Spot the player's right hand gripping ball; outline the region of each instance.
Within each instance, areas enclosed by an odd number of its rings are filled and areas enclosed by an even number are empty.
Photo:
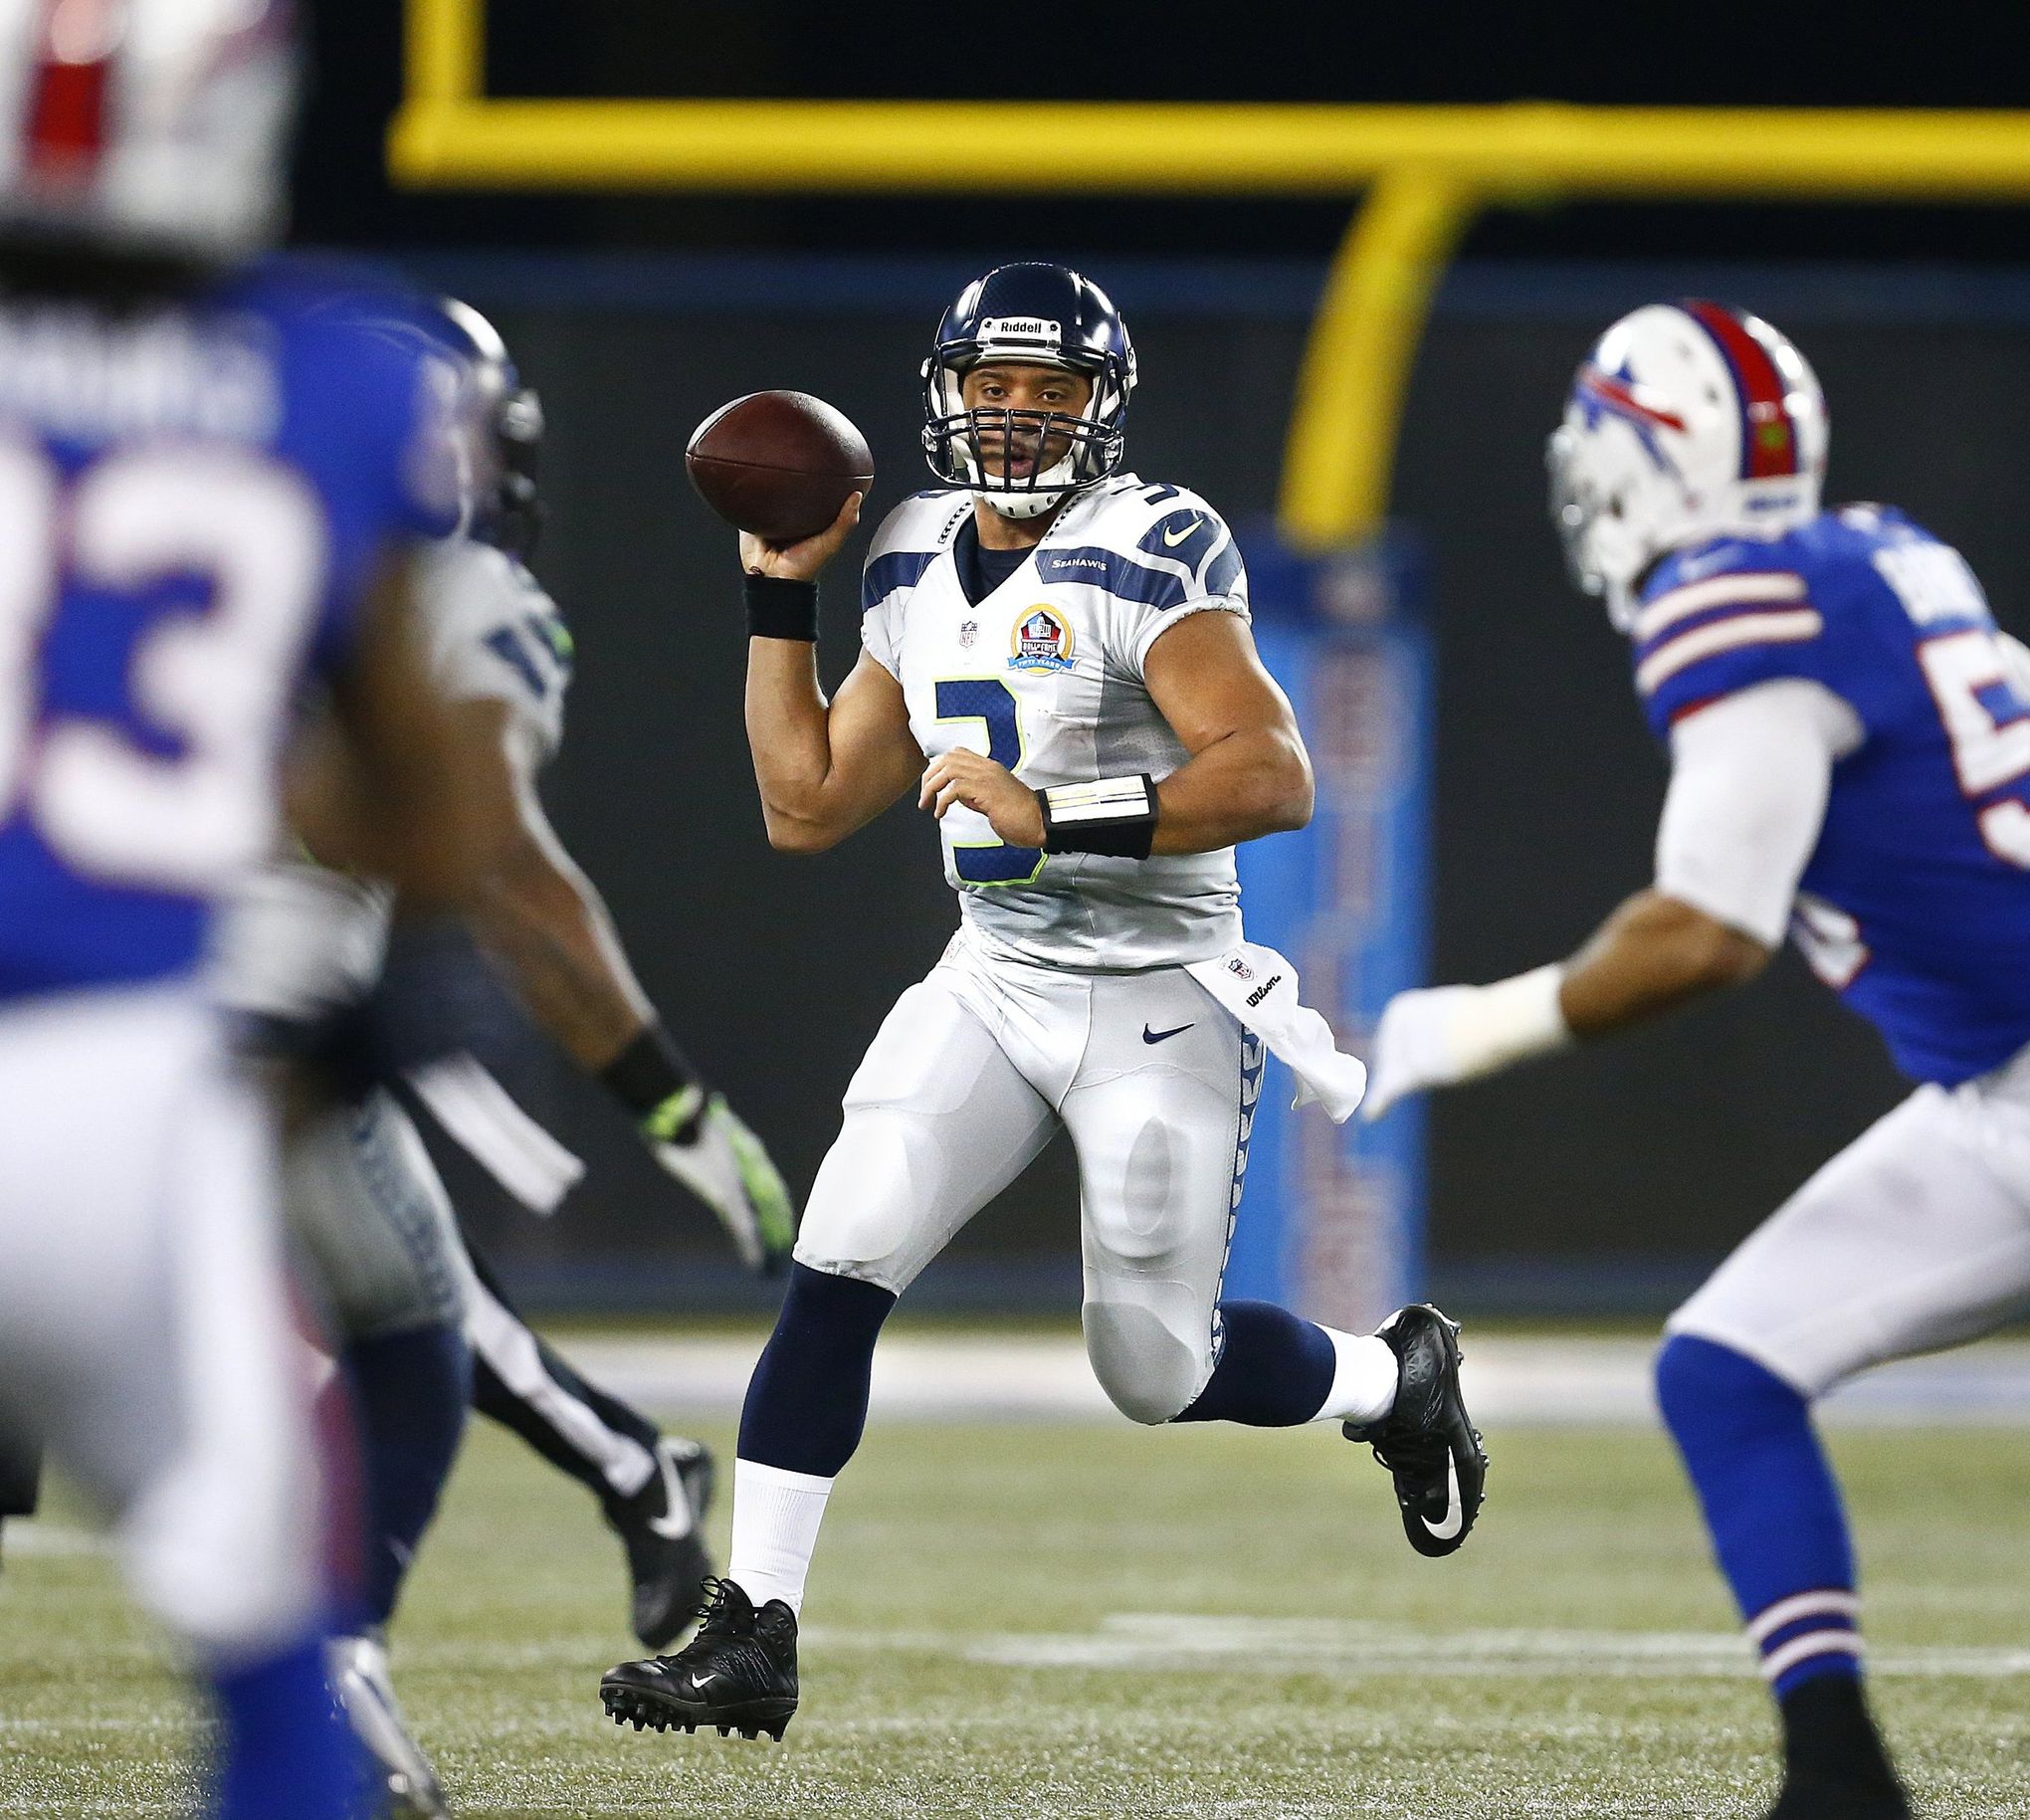
[[[830,526],[851,495],[870,491],[875,468],[867,441],[849,418],[822,400],[801,392],[779,390],[754,393],[730,402],[705,420],[694,433],[686,453],[687,472],[699,496],[724,520],[777,546],[798,542]]]

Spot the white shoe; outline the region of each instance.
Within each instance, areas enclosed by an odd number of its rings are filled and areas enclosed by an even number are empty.
[[[382,1638],[372,1632],[336,1637],[327,1645],[327,1667],[332,1689],[355,1736],[377,1765],[391,1820],[452,1820],[452,1810],[433,1767],[411,1735],[390,1681],[387,1651]]]

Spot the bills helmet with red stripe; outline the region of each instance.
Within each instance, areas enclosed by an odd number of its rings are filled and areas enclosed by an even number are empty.
[[[286,140],[296,94],[296,63],[288,0],[0,0],[0,234],[121,253],[204,261],[234,258],[272,239],[283,223]]]
[[[1551,508],[1575,578],[1586,591],[1605,597],[1616,624],[1626,629],[1643,574],[1668,550],[1720,536],[1775,537],[1817,513],[1828,444],[1824,394],[1795,344],[1756,316],[1700,299],[1641,307],[1612,324],[1577,371],[1561,424],[1549,441]]]

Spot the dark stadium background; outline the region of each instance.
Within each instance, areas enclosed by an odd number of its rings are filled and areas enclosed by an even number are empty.
[[[564,837],[608,894],[650,990],[701,1060],[765,1134],[801,1190],[836,1127],[838,1096],[886,1007],[932,960],[954,920],[928,824],[905,807],[819,861],[773,856],[763,843],[738,715],[742,639],[730,540],[684,488],[680,455],[691,425],[729,395],[779,384],[823,393],[864,426],[878,455],[877,512],[918,483],[916,366],[940,306],[973,272],[1007,257],[1069,258],[1110,287],[1134,326],[1145,379],[1130,426],[1136,468],[1196,486],[1244,527],[1272,506],[1302,339],[1346,204],[1134,200],[396,196],[380,172],[381,135],[398,89],[399,15],[389,0],[359,0],[317,18],[319,73],[300,165],[298,239],[385,254],[495,313],[549,409],[548,541],[537,565],[579,633],[581,671],[549,796]],[[1569,949],[1645,872],[1663,768],[1632,704],[1620,642],[1566,585],[1542,508],[1541,444],[1571,367],[1598,326],[1645,298],[1703,291],[1763,310],[1805,343],[1833,401],[1833,497],[1894,499],[1966,549],[2005,623],[2030,631],[2030,285],[2023,209],[1716,207],[1667,204],[1491,212],[1472,232],[1441,298],[1412,388],[1395,506],[1429,551],[1440,657],[1435,977],[1489,979]],[[1241,99],[2014,105],[2024,97],[2009,8],[1846,10],[1831,34],[1816,9],[1449,9],[1437,28],[1418,9],[1254,7],[1243,35],[1229,7],[974,9],[494,0],[489,82],[498,94]],[[1877,1045],[1786,957],[1759,987],[1666,1030],[1440,1100],[1433,1120],[1431,1255],[1439,1289],[1515,1309],[1650,1308],[1664,1302],[1900,1091]],[[454,1164],[518,1278],[550,1303],[672,1306],[752,1297],[596,1094],[539,1050],[504,1062],[521,1092],[595,1162],[594,1175],[547,1227],[509,1214]],[[1055,1153],[924,1280],[922,1299],[1024,1307],[1076,1295],[1074,1186]],[[827,594],[827,674],[853,657],[855,546]],[[1011,162],[1076,161],[1078,146],[1010,141]]]

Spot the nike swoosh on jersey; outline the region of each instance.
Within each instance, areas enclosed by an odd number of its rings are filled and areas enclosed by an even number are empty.
[[[1434,1522],[1427,1517],[1419,1517],[1433,1538],[1447,1541],[1458,1536],[1463,1528],[1465,1515],[1459,1487],[1456,1461],[1448,1460],[1448,1514],[1441,1522]]]
[[[1203,520],[1195,518],[1180,532],[1174,533],[1166,527],[1161,534],[1165,547],[1175,547],[1190,537],[1201,525]]]
[[[1142,1037],[1143,1043],[1152,1045],[1160,1043],[1193,1027],[1193,1022],[1160,1032],[1154,1032],[1145,1023]]]

